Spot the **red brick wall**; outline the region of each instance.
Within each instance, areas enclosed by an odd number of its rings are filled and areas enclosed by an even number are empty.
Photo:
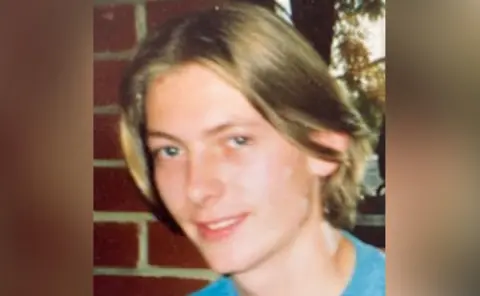
[[[226,0],[163,0],[157,1],[135,0],[97,0],[94,7],[94,102],[95,106],[94,123],[94,290],[94,296],[148,296],[152,295],[173,296],[185,295],[207,284],[215,275],[206,269],[204,262],[187,239],[174,236],[150,215],[140,199],[140,193],[133,183],[122,160],[119,146],[116,126],[118,118],[118,86],[121,72],[137,44],[153,26],[159,25],[169,17],[177,16],[189,11],[209,7]]]
[[[203,286],[214,277],[193,247],[186,239],[172,235],[150,215],[141,201],[140,193],[133,183],[121,158],[116,127],[118,116],[117,102],[118,98],[118,86],[121,72],[137,43],[153,26],[161,24],[169,17],[177,16],[189,11],[211,6],[228,0],[96,0],[94,11],[94,102],[95,106],[94,125],[94,296],[124,296],[131,295],[142,296],[153,295],[171,296],[184,295]],[[374,232],[367,229],[367,236]]]

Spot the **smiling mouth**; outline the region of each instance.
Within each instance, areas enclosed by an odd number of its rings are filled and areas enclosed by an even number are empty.
[[[209,241],[216,241],[225,239],[231,236],[245,220],[248,214],[242,214],[236,216],[223,218],[205,222],[196,223],[197,228],[200,235],[204,240]]]

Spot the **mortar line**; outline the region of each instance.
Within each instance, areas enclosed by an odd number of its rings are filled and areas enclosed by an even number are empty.
[[[156,221],[155,217],[151,213],[145,212],[107,212],[95,211],[93,216],[94,222],[103,222],[126,223],[131,223],[149,221]]]
[[[148,243],[149,239],[148,234],[148,226],[147,221],[142,221],[138,223],[139,230],[138,235],[138,248],[139,246],[138,252],[139,258],[138,256],[137,268],[145,268],[149,267],[148,258]]]
[[[115,52],[98,52],[94,53],[94,60],[104,61],[115,60],[129,60],[132,56],[133,51],[131,50],[125,50],[127,51]]]
[[[94,158],[93,163],[94,168],[125,168],[126,166],[126,164],[124,160],[122,159],[95,159]]]
[[[136,4],[135,5],[135,26],[136,32],[137,42],[141,42],[145,37],[147,34],[147,26],[146,21],[147,23],[146,8],[145,3],[138,3]]]
[[[123,268],[101,267],[95,267],[93,271],[94,275],[105,275],[128,276],[153,277],[159,277],[157,278],[165,277],[185,279],[194,279],[212,281],[218,278],[218,274],[208,269],[200,268],[186,268],[164,267],[154,267],[138,269],[132,268]]]

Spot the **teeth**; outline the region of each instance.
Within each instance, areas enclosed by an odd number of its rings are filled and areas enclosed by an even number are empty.
[[[231,219],[223,221],[216,223],[212,223],[207,225],[208,228],[212,230],[216,230],[227,227],[234,224],[237,220],[236,217],[235,219]]]

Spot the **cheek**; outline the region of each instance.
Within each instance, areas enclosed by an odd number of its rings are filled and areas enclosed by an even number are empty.
[[[161,198],[165,205],[174,216],[178,216],[181,212],[185,205],[185,198],[182,198],[185,196],[184,189],[185,187],[183,175],[181,172],[168,171],[162,170],[157,170],[155,174],[155,185],[157,188]]]
[[[311,183],[313,179],[308,170],[307,159],[303,154],[299,153],[292,152],[286,157],[286,160],[278,170],[280,173],[279,179],[286,184],[287,184],[291,191],[293,191],[298,195],[302,196],[303,199],[309,195],[309,191]]]
[[[308,172],[305,159],[303,158],[301,154],[292,154],[284,158],[287,160],[280,166],[276,168],[277,173],[274,175],[276,180],[271,179],[270,183],[274,181],[277,183],[271,185],[280,189],[275,196],[271,196],[271,201],[280,204],[283,206],[284,215],[289,215],[297,218],[302,217],[307,213],[311,206],[312,199],[313,197],[311,193],[312,179]]]
[[[241,172],[237,172],[236,177],[242,187],[241,189],[244,193],[245,198],[250,202],[262,206],[271,206],[283,204],[290,206],[296,203],[304,209],[308,204],[307,198],[309,190],[309,181],[301,157],[291,154],[285,155],[269,153],[259,156],[255,161],[251,161],[249,165]]]
[[[284,192],[281,196],[284,200],[286,204],[301,210],[300,212],[303,212],[308,209],[310,202],[311,197],[310,190],[311,185],[309,176],[305,171],[304,167],[300,166],[297,164],[292,164],[294,165],[289,165],[281,170],[281,174],[279,177],[281,184],[285,184],[283,192]]]

